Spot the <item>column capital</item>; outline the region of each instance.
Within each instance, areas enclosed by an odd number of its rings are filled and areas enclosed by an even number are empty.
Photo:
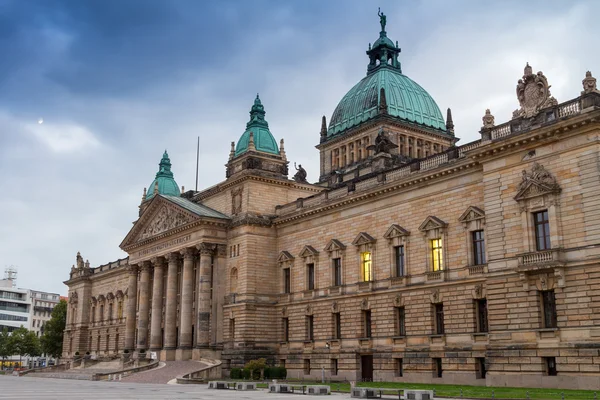
[[[139,269],[137,264],[129,264],[127,268],[128,271],[130,275],[137,275]]]
[[[163,257],[155,257],[150,260],[150,261],[154,267],[155,268],[160,268],[164,267],[165,263],[165,258]]]
[[[180,253],[184,258],[186,260],[192,260],[193,258],[196,254],[196,249],[192,248],[186,248],[182,250],[181,249]]]
[[[152,269],[152,265],[150,261],[144,261],[141,264],[141,268],[139,269],[143,272],[147,272],[151,270]]]
[[[180,254],[177,252],[172,252],[168,254],[168,261],[169,263],[176,262],[179,260]]]
[[[204,243],[201,243],[196,246],[199,251],[201,255],[212,255],[216,249],[217,245],[212,243],[208,243],[202,242]]]

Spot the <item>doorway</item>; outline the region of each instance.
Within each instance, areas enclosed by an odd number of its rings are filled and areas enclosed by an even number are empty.
[[[369,382],[373,381],[373,355],[361,355],[361,377],[363,382]]]

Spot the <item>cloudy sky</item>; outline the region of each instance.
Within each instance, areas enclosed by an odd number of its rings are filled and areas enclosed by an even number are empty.
[[[595,44],[600,32],[595,16],[600,15],[600,2],[582,1],[348,1],[306,0],[302,1],[96,0],[0,0],[0,169],[2,180],[0,239],[0,266],[18,266],[18,286],[67,294],[64,282],[78,250],[94,266],[127,256],[117,247],[136,219],[143,188],[151,184],[163,151],[168,148],[177,182],[189,189],[194,187],[196,137],[201,136],[200,188],[223,181],[230,143],[243,133],[252,101],[258,91],[267,112],[266,118],[276,139],[285,138],[288,159],[304,164],[312,181],[318,179],[318,144],[321,115],[329,117],[342,96],[365,75],[367,44],[377,39],[379,30],[378,5],[387,15],[389,37],[400,44],[403,72],[428,90],[443,111],[451,106],[460,144],[477,139],[484,109],[491,108],[498,124],[507,120],[518,105],[514,90],[526,61],[549,78],[554,96],[561,102],[578,96],[586,69],[600,75],[600,56]]]

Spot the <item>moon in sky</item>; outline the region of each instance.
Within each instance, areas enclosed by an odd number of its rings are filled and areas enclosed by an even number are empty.
[[[38,124],[43,124],[44,121],[43,118],[41,118],[38,120]]]

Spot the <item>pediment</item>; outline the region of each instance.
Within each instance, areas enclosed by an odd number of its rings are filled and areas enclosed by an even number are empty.
[[[463,214],[459,217],[458,221],[462,223],[464,223],[472,221],[481,219],[485,219],[485,212],[479,208],[474,206],[469,206]]]
[[[301,252],[300,251],[299,256],[303,258],[313,256],[317,256],[319,253],[315,248],[309,245],[305,245]]]
[[[201,218],[192,212],[160,196],[156,196],[139,219],[134,224],[134,225],[122,243],[120,247],[123,248],[152,238],[156,238],[171,231],[189,224]]]
[[[535,181],[528,181],[521,189],[517,194],[514,199],[517,201],[522,201],[531,198],[542,196],[548,194],[556,194],[560,193],[561,189],[557,186],[553,186],[542,183]]]
[[[336,239],[331,239],[324,249],[326,251],[331,252],[340,250],[344,250],[347,248],[346,247],[343,243]]]
[[[294,256],[290,253],[287,251],[281,251],[278,257],[278,262],[283,263],[281,262],[285,262],[292,261],[294,258]]]
[[[428,216],[419,227],[419,231],[424,232],[435,229],[445,228],[447,225],[447,223],[440,219],[434,216]]]
[[[366,244],[375,243],[376,239],[367,233],[365,232],[360,232],[357,236],[352,243],[353,245],[358,246]]]
[[[387,230],[384,235],[384,238],[388,239],[392,239],[397,237],[401,237],[410,235],[410,231],[409,231],[397,224],[392,224]]]
[[[536,162],[534,162],[530,171],[522,170],[522,179],[517,188],[517,194],[514,199],[517,201],[521,201],[530,198],[541,196],[548,194],[557,194],[561,192],[561,189],[555,178],[550,172],[546,170],[544,166]]]

